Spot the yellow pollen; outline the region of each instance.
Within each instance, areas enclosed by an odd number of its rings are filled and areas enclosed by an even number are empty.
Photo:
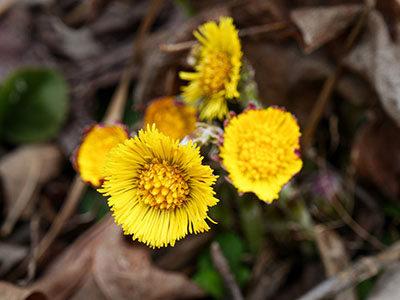
[[[151,163],[144,166],[144,169],[141,174],[138,181],[138,191],[139,197],[144,204],[160,209],[166,209],[171,210],[181,207],[182,203],[185,202],[189,194],[189,187],[181,171],[177,168],[168,164],[167,162],[161,162],[157,159],[153,159]]]
[[[276,174],[282,165],[282,162],[286,155],[281,141],[272,135],[269,135],[264,128],[264,132],[252,131],[246,132],[246,134],[242,141],[241,149],[238,153],[239,157],[239,167],[243,174],[247,174],[252,180],[263,180],[268,179],[269,176]]]
[[[198,70],[200,74],[199,82],[202,89],[205,95],[209,95],[214,94],[218,92],[223,89],[226,82],[229,74],[232,67],[228,55],[224,52],[216,50],[208,49],[207,50],[203,50],[202,59],[199,65]]]

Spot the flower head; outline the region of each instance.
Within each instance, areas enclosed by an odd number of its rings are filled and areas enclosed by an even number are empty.
[[[208,208],[215,205],[218,201],[214,196],[212,186],[216,179],[210,167],[201,164],[202,158],[197,147],[191,143],[184,145],[179,145],[177,140],[172,139],[159,132],[154,125],[144,130],[139,131],[138,135],[115,148],[111,151],[105,166],[105,180],[100,192],[110,197],[108,202],[117,223],[122,225],[125,234],[133,234],[132,238],[144,243],[153,248],[166,246],[170,243],[173,247],[175,242],[190,233],[197,233],[210,230],[206,221]]]
[[[296,120],[293,115],[280,108],[274,107],[260,110],[248,110],[236,117],[232,118],[225,128],[224,139],[220,155],[224,165],[234,186],[241,192],[253,192],[262,200],[269,203],[278,198],[278,194],[282,188],[295,174],[299,172],[302,166],[302,161],[299,155],[299,138],[301,134]]]
[[[196,109],[179,102],[172,97],[164,97],[152,102],[147,109],[144,118],[144,126],[150,125],[154,123],[160,132],[174,139],[181,139],[192,132],[196,126]]]
[[[100,186],[104,178],[103,171],[103,167],[106,160],[106,156],[110,151],[114,147],[128,139],[129,137],[125,126],[117,124],[111,126],[99,124],[96,124],[89,129],[83,139],[82,143],[76,151],[74,157],[74,165],[76,170],[80,172],[82,180],[96,187]]]
[[[182,95],[186,103],[195,103],[201,100],[200,109],[200,119],[210,120],[216,118],[221,120],[228,115],[228,108],[226,99],[231,99],[239,97],[239,93],[237,88],[240,77],[241,60],[242,56],[241,45],[238,35],[238,31],[233,24],[233,19],[229,17],[221,17],[218,25],[214,22],[208,22],[199,27],[199,31],[195,31],[194,35],[200,43],[198,60],[195,66],[195,72],[179,72],[180,79],[191,81],[188,85],[182,88]]]

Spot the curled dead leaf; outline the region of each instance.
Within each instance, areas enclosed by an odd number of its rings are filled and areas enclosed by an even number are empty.
[[[138,244],[128,242],[124,237],[120,228],[113,222],[112,217],[108,217],[81,237],[58,259],[52,265],[44,276],[36,283],[32,287],[45,293],[51,299],[56,300],[71,299],[75,300],[92,299],[173,299],[191,299],[205,296],[204,291],[180,273],[163,271],[152,264],[148,248]]]
[[[361,39],[345,58],[344,62],[346,66],[360,74],[368,80],[374,88],[379,97],[383,107],[388,115],[400,126],[400,67],[398,47],[392,42],[386,25],[381,14],[376,11],[371,11],[368,16],[366,29]]]
[[[374,121],[364,126],[359,132],[352,147],[351,156],[352,162],[355,167],[358,174],[363,178],[377,185],[386,196],[394,200],[398,200],[400,196],[400,182],[399,178],[400,170],[400,129],[388,118],[382,122]]]
[[[0,300],[45,300],[49,299],[42,293],[28,288],[21,288],[9,283],[2,281],[0,281]]]
[[[330,41],[339,36],[356,18],[360,13],[362,9],[362,5],[350,4],[344,4],[335,6],[302,8],[296,9],[291,12],[290,17],[297,26],[301,32],[302,36],[301,44],[305,53],[310,53]]]
[[[5,191],[6,207],[6,217],[1,229],[1,235],[8,235],[12,230],[15,224],[22,214],[29,217],[31,209],[38,198],[38,192],[43,185],[56,176],[60,171],[62,159],[61,153],[57,146],[53,144],[34,144],[20,147],[14,151],[4,156],[0,161],[0,173]]]
[[[315,230],[317,246],[324,266],[326,275],[329,276],[333,276],[348,267],[350,259],[346,249],[345,244],[341,237],[333,231],[329,229],[324,225],[320,224],[320,225],[315,226]],[[337,300],[355,300],[356,298],[355,289],[350,288],[343,291],[334,298]]]

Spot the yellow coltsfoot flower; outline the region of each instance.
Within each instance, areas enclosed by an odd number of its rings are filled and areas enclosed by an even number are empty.
[[[96,124],[87,130],[86,135],[82,138],[82,143],[75,152],[73,160],[74,167],[80,174],[83,181],[96,187],[101,186],[104,177],[103,172],[103,167],[106,160],[106,156],[114,147],[128,139],[129,135],[125,126],[121,124],[118,124],[110,126],[101,124]]]
[[[281,108],[275,107],[270,107],[265,109],[248,110],[231,119],[225,128],[224,139],[220,154],[224,166],[228,172],[233,185],[242,193],[249,192],[253,192],[262,200],[268,203],[279,197],[279,193],[284,185],[297,173],[302,169],[302,161],[300,157],[300,150],[299,139],[301,135],[297,121],[293,115]]]
[[[188,85],[182,88],[182,96],[186,102],[193,104],[201,100],[200,108],[200,119],[205,120],[210,120],[217,118],[221,120],[228,115],[227,99],[231,99],[239,97],[239,93],[237,88],[240,78],[240,69],[242,64],[241,60],[242,56],[241,45],[238,35],[238,31],[233,24],[233,19],[229,17],[221,17],[218,25],[214,22],[208,22],[199,27],[199,31],[195,31],[194,35],[201,44],[198,49],[199,55],[198,60],[195,66],[195,72],[180,72],[179,75],[181,79],[190,81]]]
[[[214,192],[211,186],[215,183],[217,177],[213,176],[211,167],[201,165],[202,159],[198,148],[190,142],[186,145],[179,145],[178,140],[174,140],[159,132],[153,123],[153,127],[147,126],[146,130],[139,131],[138,135],[115,148],[111,151],[105,166],[105,180],[102,187],[99,191],[109,197],[108,202],[117,223],[121,224],[125,234],[132,234],[132,238],[153,248],[163,247],[169,245],[174,246],[175,242],[183,238],[188,234],[204,232],[210,228],[206,221],[208,208],[215,205],[218,201],[214,196]]]
[[[164,97],[153,101],[147,108],[144,118],[144,127],[145,127],[154,123],[160,132],[174,139],[182,139],[196,128],[196,123],[197,119],[196,114],[196,109],[179,102],[174,97]]]

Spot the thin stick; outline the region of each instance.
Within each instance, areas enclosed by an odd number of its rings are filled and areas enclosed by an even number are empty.
[[[142,47],[143,41],[145,37],[150,30],[152,26],[154,23],[156,17],[160,11],[163,6],[164,2],[164,0],[152,0],[152,2],[145,18],[141,23],[139,28],[138,33],[132,55],[131,64],[132,64],[141,57],[140,56],[140,55],[142,51]]]
[[[259,34],[267,33],[280,30],[285,29],[291,26],[293,23],[289,21],[281,21],[273,23],[260,25],[258,26],[254,26],[242,29],[239,32],[239,37],[244,37],[253,36]]]
[[[32,254],[31,259],[28,265],[28,273],[26,281],[27,284],[29,282],[35,277],[37,265],[37,252],[38,248],[37,246],[39,242],[39,231],[40,219],[41,217],[39,213],[35,213],[32,218],[30,226],[31,236]]]
[[[219,245],[216,241],[211,244],[211,257],[213,261],[215,267],[218,271],[222,277],[225,284],[231,295],[233,300],[242,300],[244,299],[239,287],[230,269],[228,262],[223,254]]]
[[[170,44],[161,44],[160,46],[160,50],[166,52],[176,52],[189,50],[199,43],[198,42],[193,40],[189,41],[183,42],[180,43]]]
[[[264,33],[267,33],[284,29],[289,27],[293,24],[288,21],[282,21],[273,23],[241,29],[239,32],[239,37],[246,37]],[[186,41],[181,43],[171,44],[164,44],[160,45],[160,50],[166,52],[176,52],[189,50],[199,43],[193,39],[192,41]]]
[[[382,250],[386,248],[386,246],[382,243],[375,237],[369,233],[351,217],[347,211],[336,197],[333,197],[332,201],[331,201],[333,206],[335,209],[339,214],[343,220],[355,233],[368,242],[376,248],[380,250]]]
[[[79,175],[76,175],[70,189],[68,194],[60,211],[57,215],[49,230],[39,243],[38,248],[36,255],[36,258],[38,262],[42,259],[44,255],[50,246],[61,231],[65,223],[71,215],[75,209],[87,187],[85,183],[81,179]]]
[[[132,52],[130,60],[121,77],[121,79],[113,95],[111,103],[103,120],[103,123],[108,124],[112,124],[117,121],[121,121],[128,93],[129,88],[133,73],[133,66],[136,61],[140,59],[140,55],[142,50],[142,45],[145,37],[150,30],[154,22],[157,15],[163,6],[164,0],[153,0],[149,8],[149,10],[146,16],[142,21],[139,28],[138,32],[137,37],[132,47]]]
[[[133,45],[133,49],[130,63],[124,71],[118,86],[112,98],[111,103],[103,120],[103,123],[112,124],[117,121],[121,121],[127,97],[129,87],[132,75],[132,65],[140,53],[142,41],[154,22],[155,18],[162,6],[164,0],[153,0],[148,12],[139,29],[138,37]],[[51,228],[40,242],[37,253],[37,261],[41,260],[50,246],[61,231],[65,223],[76,208],[79,201],[87,187],[85,183],[83,183],[79,175],[76,175],[67,197],[62,208],[52,224]]]
[[[333,297],[340,292],[378,274],[383,269],[387,268],[400,259],[400,242],[396,242],[391,246],[377,255],[362,258],[335,276],[329,278],[319,284],[307,293],[297,300],[319,300]]]
[[[126,69],[123,73],[116,89],[113,95],[111,102],[103,119],[103,123],[107,125],[114,125],[116,122],[121,121],[125,107],[127,97],[129,89],[132,73],[130,70]]]
[[[333,90],[341,72],[343,67],[341,63],[339,63],[334,72],[334,73],[329,76],[325,82],[323,87],[317,99],[310,116],[309,116],[305,130],[303,135],[301,139],[302,146],[303,148],[307,147],[312,143],[316,128],[320,121],[326,105],[329,100]]]
[[[320,94],[319,95],[309,118],[301,140],[303,149],[309,146],[312,144],[314,135],[317,127],[321,119],[326,105],[329,100],[334,88],[336,83],[343,68],[343,59],[340,59],[339,63],[336,68],[334,72],[329,76],[325,82]],[[367,18],[369,12],[372,8],[373,4],[366,3],[356,24],[352,29],[346,40],[344,48],[342,53],[347,53],[351,48],[356,38],[359,34]]]

